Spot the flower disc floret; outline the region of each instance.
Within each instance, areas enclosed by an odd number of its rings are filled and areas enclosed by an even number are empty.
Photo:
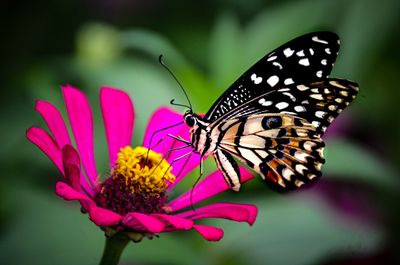
[[[141,146],[134,148],[127,146],[118,152],[117,160],[109,178],[103,183],[100,191],[97,195],[97,201],[99,205],[122,214],[134,211],[145,213],[165,213],[164,206],[167,200],[165,191],[168,185],[174,182],[175,177],[171,172],[172,167],[160,154]]]
[[[134,148],[134,149],[129,146],[121,149],[118,154],[118,158],[116,162],[116,166],[112,173],[112,178],[114,179],[124,177],[126,185],[134,193],[139,193],[144,192],[152,194],[158,194],[164,192],[167,186],[175,181],[175,177],[171,172],[172,167],[170,165],[160,154],[141,146]]]

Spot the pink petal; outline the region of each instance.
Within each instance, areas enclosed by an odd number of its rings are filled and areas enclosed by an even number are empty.
[[[80,166],[80,160],[79,155],[74,148],[70,145],[65,145],[62,149],[62,156],[63,164],[65,175],[69,182],[71,186],[71,187],[80,192],[81,191],[80,180],[80,175],[81,171]]]
[[[188,190],[188,191],[169,203],[168,205],[173,211],[177,211],[187,207],[191,205],[190,197],[192,196],[192,201],[193,205],[218,194],[231,188],[228,185],[225,181],[220,171],[218,170],[208,176],[195,187],[192,194],[192,189]],[[240,166],[241,182],[243,183],[255,177],[248,171],[244,168]]]
[[[181,114],[177,113],[170,109],[166,107],[161,107],[155,111],[151,117],[146,129],[145,136],[143,142],[143,146],[150,148],[154,151],[160,153],[164,153],[171,148],[171,146],[174,141],[172,138],[165,136],[169,133],[175,135],[179,133],[181,129],[180,126],[175,126],[171,128],[164,130],[154,134],[156,131],[181,122],[183,123],[183,119]],[[155,146],[161,139],[163,142]],[[151,140],[151,146],[149,145]]]
[[[168,156],[167,152],[172,148],[180,147],[186,145],[186,144],[173,139],[166,134],[170,134],[176,136],[180,136],[186,140],[190,141],[189,133],[189,129],[183,122],[183,115],[172,110],[166,107],[161,107],[153,113],[148,124],[143,142],[143,146],[150,148],[154,151],[167,155],[167,161],[171,163],[174,159],[194,150],[190,147],[180,150],[173,151]],[[192,170],[199,165],[200,159],[198,154],[192,154],[187,163],[186,162],[187,157],[177,161],[172,166],[172,173],[177,177],[175,182],[168,187],[169,190],[174,186]],[[156,131],[181,122],[182,124],[157,132],[159,133],[154,134]],[[151,147],[150,144],[150,139],[151,141]]]
[[[174,187],[184,178],[194,169],[199,166],[200,162],[200,155],[195,153],[191,153],[190,158],[189,157],[185,157],[173,163],[171,173],[175,175],[176,177],[175,181],[172,183],[167,187],[167,191],[171,190]],[[172,163],[173,159],[174,159],[182,155],[191,151],[193,151],[192,147],[190,147],[191,149],[178,150],[173,152],[173,153],[168,160],[169,163]]]
[[[204,207],[178,214],[176,215],[184,218],[188,218],[193,220],[207,218],[222,218],[231,220],[239,222],[246,222],[252,225],[256,219],[257,213],[258,211],[256,206],[248,204],[230,203],[218,203],[210,205]]]
[[[165,226],[165,224],[156,218],[146,214],[134,212],[131,212],[126,215],[122,221],[123,224],[128,227],[136,231],[148,231],[152,233],[158,233],[162,232]]]
[[[55,142],[54,140],[47,132],[40,128],[36,127],[32,127],[28,129],[26,133],[26,137],[33,143],[41,149],[43,153],[45,153],[50,159],[57,167],[64,176],[64,171],[62,163],[61,152],[58,146]]]
[[[153,214],[151,215],[162,221],[168,225],[170,225],[177,229],[182,230],[188,230],[192,228],[193,226],[193,221],[188,219],[177,216],[174,216],[166,214]]]
[[[66,183],[61,181],[56,183],[56,194],[64,199],[69,201],[74,200],[82,200],[87,202],[90,204],[94,204],[94,201],[87,196],[87,195],[82,192],[78,191],[74,189],[69,185]]]
[[[71,144],[69,134],[63,119],[60,113],[51,103],[39,100],[37,100],[36,103],[35,108],[41,115],[45,121],[53,136],[60,149],[67,144]]]
[[[96,225],[101,226],[114,226],[119,224],[122,218],[122,216],[110,210],[92,205],[91,206],[89,210],[89,216],[90,218]]]
[[[81,170],[79,153],[78,155],[77,151],[70,145],[66,145],[62,150],[62,155],[63,165],[66,177],[73,188],[78,191],[81,191],[81,187],[83,187],[84,191],[88,194],[93,198],[95,196],[95,192],[89,184],[85,177],[83,175]]]
[[[120,90],[102,86],[100,94],[100,100],[107,138],[110,162],[110,166],[113,167],[117,157],[120,148],[130,145],[134,123],[134,110],[132,102],[128,94]]]
[[[76,190],[67,184],[63,182],[57,182],[56,185],[56,194],[66,200],[79,200],[81,204],[81,205],[87,212],[90,206],[90,205],[94,205],[94,202],[86,195],[82,192]]]
[[[119,214],[104,208],[98,207],[95,204],[91,199],[81,192],[76,191],[67,184],[62,182],[57,182],[56,187],[56,194],[66,200],[79,200],[86,211],[88,211],[90,219],[98,226],[111,226],[118,225],[122,218]]]
[[[62,89],[70,123],[78,150],[82,160],[82,163],[88,178],[93,187],[96,187],[98,173],[96,169],[94,155],[93,119],[91,110],[87,99],[83,93],[69,85],[61,87]]]
[[[211,241],[219,241],[224,236],[224,232],[222,229],[210,226],[200,225],[195,225],[192,227],[198,231],[206,240]]]

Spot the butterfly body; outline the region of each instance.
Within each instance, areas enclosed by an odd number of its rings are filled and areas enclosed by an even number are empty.
[[[325,145],[321,137],[330,124],[355,97],[358,91],[357,83],[342,79],[328,78],[339,49],[339,40],[336,34],[328,32],[317,32],[301,36],[285,44],[264,57],[241,76],[231,87],[226,90],[202,118],[190,110],[184,114],[184,121],[190,127],[191,145],[202,157],[212,154],[228,185],[236,192],[240,187],[240,170],[233,156],[240,160],[259,173],[266,182],[281,190],[294,189],[321,176],[321,167],[324,162],[323,151]]]

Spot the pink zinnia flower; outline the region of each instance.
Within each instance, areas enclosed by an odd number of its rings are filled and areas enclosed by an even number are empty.
[[[152,235],[164,232],[195,229],[207,240],[218,241],[223,237],[223,229],[196,223],[198,219],[209,218],[222,218],[252,224],[256,220],[257,209],[254,205],[234,203],[216,203],[193,210],[190,206],[229,189],[219,170],[206,177],[195,187],[194,191],[190,190],[171,201],[167,199],[174,186],[199,164],[199,156],[195,155],[175,161],[179,157],[188,152],[186,149],[168,152],[172,148],[179,147],[182,143],[166,136],[168,133],[189,139],[188,128],[184,124],[165,130],[154,135],[152,145],[158,144],[151,151],[150,138],[156,130],[182,121],[182,116],[165,107],[158,109],[150,119],[143,142],[143,147],[130,148],[134,119],[133,103],[125,92],[113,88],[103,87],[100,92],[100,103],[104,121],[109,153],[110,172],[103,172],[108,178],[102,182],[96,168],[94,152],[94,138],[92,113],[87,99],[82,92],[70,86],[64,86],[62,90],[70,124],[76,144],[76,150],[72,145],[69,133],[60,112],[49,102],[38,100],[35,109],[41,114],[48,126],[50,134],[38,127],[31,127],[27,132],[27,138],[41,149],[54,163],[66,179],[56,183],[56,194],[66,200],[79,200],[84,213],[88,213],[91,220],[105,231],[107,236],[111,236],[120,231],[125,232],[133,241],[138,241],[145,235]],[[247,181],[253,177],[249,172],[241,168],[242,180]]]

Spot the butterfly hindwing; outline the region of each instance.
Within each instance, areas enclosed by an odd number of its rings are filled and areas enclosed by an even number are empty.
[[[239,108],[244,105],[250,100],[262,94],[273,91],[287,85],[305,83],[316,80],[321,80],[328,77],[331,71],[339,49],[339,39],[336,34],[329,32],[317,32],[300,36],[278,48],[264,57],[254,65],[247,71],[223,93],[206,114],[204,118],[207,121],[212,122],[225,116],[234,109]]]
[[[319,134],[314,126],[305,120],[288,114],[263,114],[242,118],[234,119],[225,123],[220,126],[220,148],[237,157],[246,163],[256,171],[269,183],[277,188],[286,189],[293,189],[301,186],[305,183],[320,176],[321,165],[324,163],[323,154],[324,143],[321,139]]]
[[[227,152],[222,149],[218,149],[214,154],[214,158],[217,164],[218,168],[222,173],[226,182],[233,190],[238,191],[240,187],[240,171],[238,166],[236,162],[232,156]]]

